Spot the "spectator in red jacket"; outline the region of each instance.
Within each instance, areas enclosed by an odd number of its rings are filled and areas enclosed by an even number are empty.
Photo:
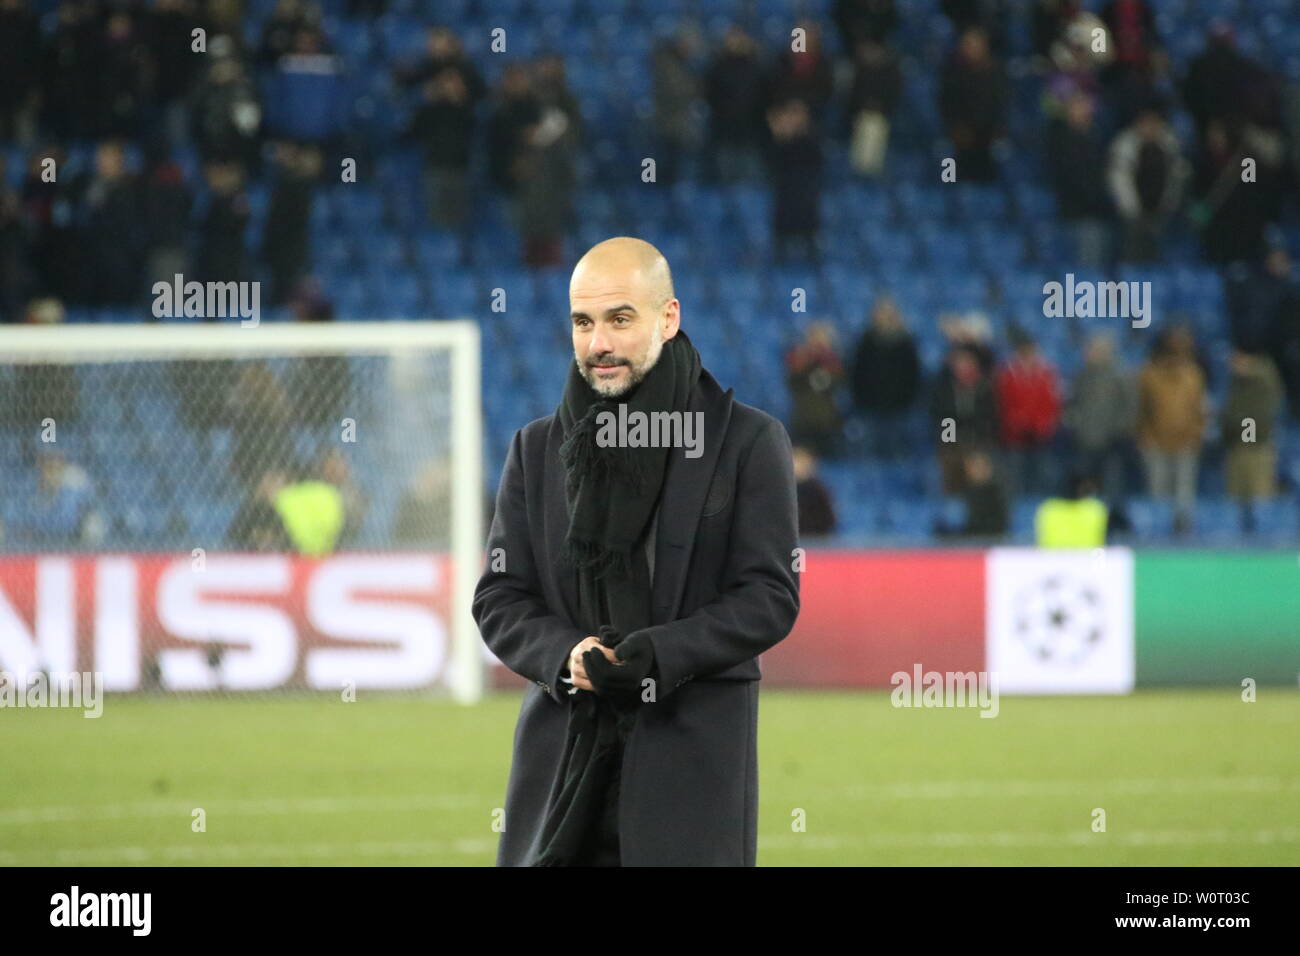
[[[1055,368],[1040,352],[1035,342],[1021,330],[1013,330],[1010,337],[1013,348],[1013,355],[997,369],[995,385],[999,422],[999,437],[1007,455],[1013,493],[1046,494],[1052,487],[1050,444],[1058,428],[1062,407],[1059,377]]]

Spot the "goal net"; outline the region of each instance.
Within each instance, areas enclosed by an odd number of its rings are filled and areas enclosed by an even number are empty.
[[[469,608],[482,560],[484,496],[482,478],[478,327],[470,321],[25,327],[0,328],[0,596],[0,669],[11,674],[97,674],[108,691],[183,691],[443,689],[468,702],[482,694],[483,654]]]

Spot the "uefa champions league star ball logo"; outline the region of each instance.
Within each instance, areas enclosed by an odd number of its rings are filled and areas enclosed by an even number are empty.
[[[1092,582],[1051,575],[1017,595],[1014,624],[1015,634],[1038,663],[1072,668],[1081,665],[1102,641],[1104,630],[1104,612],[1100,592]]]

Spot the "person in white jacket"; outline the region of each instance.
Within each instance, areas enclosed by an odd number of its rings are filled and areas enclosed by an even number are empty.
[[[1116,136],[1110,147],[1108,169],[1108,184],[1118,210],[1125,224],[1124,259],[1131,261],[1151,261],[1159,258],[1161,241],[1169,220],[1178,210],[1190,172],[1189,164],[1183,156],[1178,138],[1158,109],[1149,106],[1141,110],[1130,125]]]

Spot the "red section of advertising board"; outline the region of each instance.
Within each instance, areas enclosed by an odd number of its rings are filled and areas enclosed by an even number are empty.
[[[982,550],[908,551],[829,551],[810,551],[801,578],[801,611],[793,633],[760,659],[765,687],[889,687],[891,675],[901,670],[911,674],[916,663],[926,671],[979,671],[985,664],[985,556]],[[502,689],[524,687],[525,682],[500,665],[493,667],[492,685]]]
[[[761,658],[765,686],[889,687],[891,675],[901,670],[911,674],[916,663],[926,671],[977,671],[984,668],[985,602],[984,551],[809,551],[801,582],[801,611],[793,633]]]
[[[338,667],[368,674],[368,686],[405,686],[396,672],[418,668],[421,681],[435,682],[445,671],[450,651],[446,621],[446,558],[434,555],[341,555],[319,561],[273,555],[212,555],[200,571],[188,555],[45,555],[0,557],[0,656],[51,656],[79,669],[108,670],[110,689],[131,690],[141,686],[152,660],[171,651],[204,648],[212,642],[257,652],[242,665],[243,684],[228,689],[285,686],[334,687]],[[985,554],[981,551],[813,551],[809,551],[801,578],[801,612],[793,633],[760,659],[767,687],[888,687],[895,672],[983,670],[985,661]],[[491,686],[522,687],[523,681],[500,666],[492,668]],[[193,680],[192,666],[173,657],[173,681]],[[308,663],[315,656],[320,668],[314,678]]]
[[[239,683],[228,685],[218,678],[213,689],[254,689],[307,686],[334,690],[339,672],[355,670],[357,687],[408,686],[399,672],[418,668],[422,682],[432,684],[444,674],[451,653],[447,624],[449,562],[444,555],[413,553],[346,553],[319,560],[276,554],[214,554],[210,555],[118,554],[51,554],[0,557],[0,669],[30,663],[53,670],[108,671],[104,685],[111,690],[140,690],[156,660],[170,653],[232,649],[243,654]],[[309,665],[312,655],[321,655],[325,665],[313,679]]]

